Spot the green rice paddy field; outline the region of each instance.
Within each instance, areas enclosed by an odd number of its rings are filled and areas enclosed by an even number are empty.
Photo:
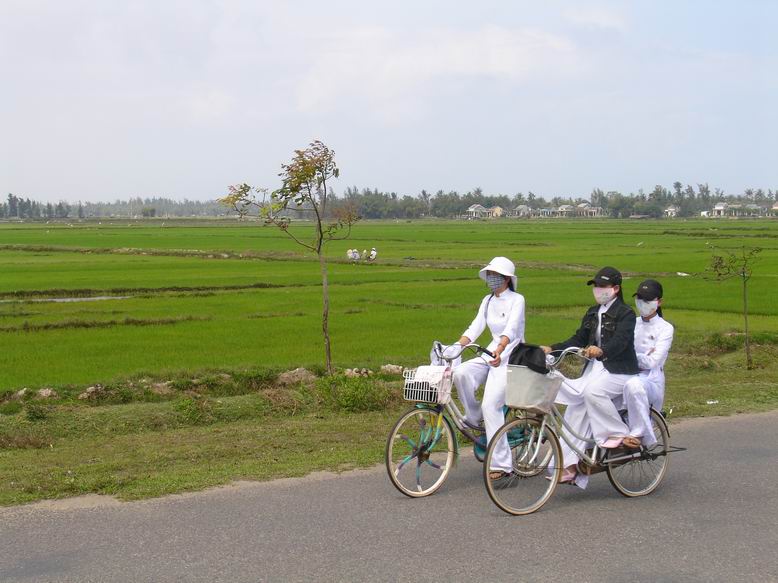
[[[222,483],[238,478],[262,478],[379,462],[385,433],[400,407],[397,379],[385,378],[358,386],[340,377],[340,398],[320,382],[316,390],[285,395],[268,390],[277,372],[301,366],[320,370],[324,360],[320,329],[321,292],[318,262],[275,228],[229,221],[100,222],[0,225],[0,503],[7,504],[94,491],[137,498]],[[778,407],[778,301],[778,221],[500,221],[361,222],[350,239],[329,244],[332,348],[336,366],[377,368],[384,363],[415,365],[426,360],[432,340],[454,341],[468,324],[486,290],[476,271],[495,255],[506,255],[518,265],[519,289],[527,301],[527,341],[548,344],[571,335],[592,298],[585,281],[606,263],[622,270],[629,295],[644,276],[658,278],[665,286],[665,316],[676,325],[676,341],[668,367],[668,404],[679,414],[715,414]],[[742,351],[741,289],[737,281],[717,283],[702,277],[711,255],[710,245],[721,247],[757,246],[763,248],[750,285],[750,320],[756,344],[754,370],[746,371]],[[347,248],[369,249],[377,247],[377,262],[353,264],[345,260]],[[289,432],[304,424],[322,434],[311,440],[288,439]],[[107,389],[99,400],[76,399],[85,387],[98,384]],[[46,387],[55,389],[60,397],[44,403],[30,397],[34,390]],[[344,401],[342,395],[363,389],[373,396],[365,402]],[[175,391],[151,393],[148,386],[171,380]],[[13,391],[31,389],[22,401],[12,399]],[[269,416],[273,417],[273,430],[263,429]]]

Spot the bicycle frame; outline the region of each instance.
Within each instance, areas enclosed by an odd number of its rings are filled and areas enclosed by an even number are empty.
[[[415,406],[419,409],[425,409],[437,414],[437,418],[435,422],[436,434],[429,447],[431,449],[436,445],[441,435],[443,420],[443,416],[446,414],[455,427],[460,432],[471,441],[475,442],[477,438],[473,431],[479,429],[468,422],[454,401],[450,400],[446,405],[435,405],[419,403]],[[458,456],[458,444],[456,440],[454,442],[455,452]]]
[[[594,439],[585,437],[579,434],[571,428],[556,405],[552,405],[552,414],[545,414],[541,427],[541,431],[546,427],[550,425],[550,429],[573,450],[579,458],[587,464],[593,466],[597,464],[599,449]],[[568,433],[577,439],[593,445],[592,454],[590,457],[585,451],[581,451],[571,440],[568,436]]]
[[[448,413],[449,418],[457,429],[470,440],[474,442],[478,439],[472,431],[482,431],[482,428],[472,424],[465,417],[453,399],[452,397],[445,405],[426,405],[418,404],[417,407],[435,410],[440,414],[444,411]],[[475,350],[476,354],[483,353],[493,356],[495,356],[477,344],[473,343],[463,346],[459,353],[451,357],[445,357],[438,342],[435,346],[435,350],[438,356],[449,364],[461,356],[467,349],[471,349]],[[443,423],[439,418],[438,423]],[[436,436],[436,443],[439,436]]]

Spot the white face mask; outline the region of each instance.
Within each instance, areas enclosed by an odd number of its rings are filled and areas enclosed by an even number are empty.
[[[648,301],[641,300],[640,298],[636,298],[636,306],[639,313],[642,317],[646,318],[652,315],[657,311],[658,307],[658,300]]]
[[[594,287],[592,291],[596,302],[601,305],[605,305],[614,298],[616,292],[615,288],[611,287]]]
[[[487,285],[492,292],[495,292],[501,288],[505,285],[505,277],[499,274],[487,273],[486,276]]]

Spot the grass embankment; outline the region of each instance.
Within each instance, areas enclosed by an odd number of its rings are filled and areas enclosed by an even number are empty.
[[[117,495],[126,499],[153,496],[221,484],[237,479],[261,479],[301,475],[319,469],[351,468],[375,463],[380,457],[390,417],[401,409],[399,377],[384,375],[350,378],[341,375],[288,385],[278,384],[275,372],[265,370],[228,373],[218,372],[196,378],[160,379],[140,378],[107,386],[59,387],[55,399],[39,400],[30,392],[19,398],[5,392],[0,408],[0,504],[5,505],[93,492]]]

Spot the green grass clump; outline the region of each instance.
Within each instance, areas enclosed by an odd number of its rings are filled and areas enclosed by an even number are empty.
[[[51,410],[49,406],[37,403],[29,402],[24,407],[26,418],[30,421],[34,422],[43,421],[49,417]]]
[[[0,414],[7,415],[14,415],[20,412],[23,408],[22,403],[18,401],[0,402]]]
[[[323,377],[318,382],[318,389],[322,394],[326,403],[335,411],[356,412],[375,411],[385,409],[392,401],[396,401],[397,391],[393,392],[391,387],[385,382],[364,377],[358,377],[352,378],[343,376]]]

